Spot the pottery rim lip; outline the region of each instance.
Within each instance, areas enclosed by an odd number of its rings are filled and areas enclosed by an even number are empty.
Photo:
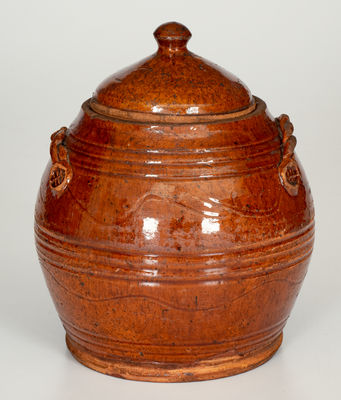
[[[200,114],[186,115],[163,114],[159,114],[151,112],[146,112],[120,109],[106,106],[100,103],[93,97],[87,100],[83,104],[83,109],[86,104],[88,109],[102,117],[114,120],[122,120],[127,122],[138,123],[184,124],[201,124],[219,122],[224,122],[244,118],[250,116],[265,103],[262,100],[256,96],[252,96],[252,100],[250,104],[242,109],[230,112],[224,113]]]

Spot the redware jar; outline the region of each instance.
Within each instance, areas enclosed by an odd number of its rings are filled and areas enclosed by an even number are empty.
[[[66,333],[67,346],[79,362],[100,372],[129,379],[165,382],[212,379],[242,372],[264,363],[276,352],[282,341],[282,332],[305,276],[313,245],[314,229],[314,211],[309,187],[302,168],[294,152],[296,141],[288,116],[272,117],[263,101],[252,95],[246,86],[232,74],[188,51],[186,45],[192,33],[182,25],[174,22],[162,25],[154,33],[159,47],[156,53],[131,67],[112,75],[99,86],[93,97],[85,102],[79,115],[69,128],[61,128],[51,136],[51,159],[43,176],[36,206],[35,219],[36,245],[47,284]]]

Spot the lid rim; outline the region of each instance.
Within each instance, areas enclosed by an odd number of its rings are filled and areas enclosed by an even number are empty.
[[[252,95],[252,100],[250,104],[243,108],[223,113],[219,113],[187,115],[164,114],[130,110],[125,110],[106,106],[100,103],[94,98],[89,99],[88,102],[89,107],[95,112],[103,116],[135,122],[168,123],[200,123],[220,121],[228,120],[245,116],[253,112],[257,108],[258,98]]]

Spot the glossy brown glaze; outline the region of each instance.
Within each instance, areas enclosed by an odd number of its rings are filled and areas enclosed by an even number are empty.
[[[254,104],[253,99],[249,90],[240,80],[230,73],[216,65],[188,51],[186,45],[191,35],[187,28],[177,23],[169,23],[160,26],[154,34],[159,46],[158,51],[151,56],[109,77],[98,87],[93,99],[91,100],[92,104],[117,109],[123,111],[127,110],[131,111],[158,114],[184,115],[188,116],[237,112],[248,108]]]
[[[314,229],[314,211],[309,187],[302,168],[294,152],[296,141],[289,118],[285,114],[274,120],[263,101],[250,95],[248,89],[231,75],[187,52],[186,43],[190,36],[188,29],[179,24],[168,23],[155,30],[160,49],[152,57],[101,85],[92,99],[85,102],[78,117],[68,129],[63,128],[52,135],[51,158],[43,177],[36,205],[35,224],[37,250],[46,280],[57,310],[67,333],[67,345],[75,357],[90,368],[112,375],[130,379],[166,382],[212,379],[242,372],[262,364],[272,356],[281,343],[283,329],[305,276],[313,245]],[[197,107],[198,113],[187,114],[188,107]]]

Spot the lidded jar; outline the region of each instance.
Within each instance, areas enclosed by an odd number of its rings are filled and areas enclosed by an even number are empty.
[[[185,26],[172,22],[160,26],[154,33],[159,47],[156,53],[136,64],[111,76],[100,85],[92,98],[85,102],[79,115],[69,128],[61,128],[51,136],[51,159],[43,176],[36,205],[35,226],[37,251],[47,284],[66,333],[67,346],[75,357],[86,366],[107,374],[130,379],[166,382],[212,379],[242,372],[266,362],[280,346],[283,329],[305,276],[313,245],[314,229],[314,211],[309,187],[302,168],[294,152],[296,141],[288,115],[273,119],[262,100],[252,95],[243,83],[227,71],[188,51],[187,42],[192,35]]]

